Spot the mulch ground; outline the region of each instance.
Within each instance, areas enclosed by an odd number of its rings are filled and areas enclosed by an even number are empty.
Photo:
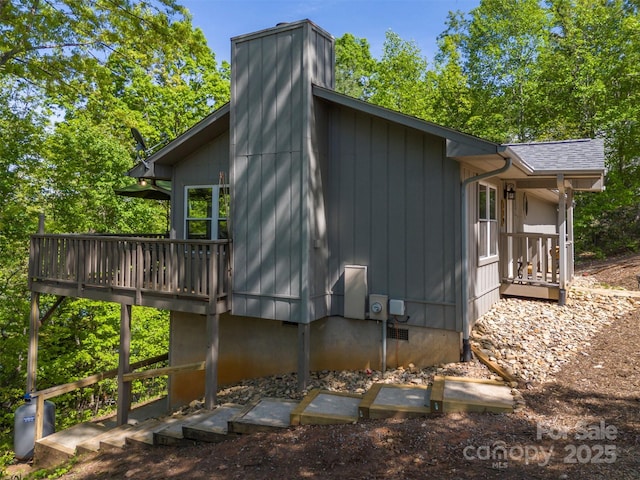
[[[177,478],[202,479],[292,479],[296,478],[391,479],[445,478],[450,479],[640,479],[640,308],[613,323],[579,352],[551,381],[522,391],[528,406],[518,414],[449,414],[418,419],[367,421],[353,425],[296,427],[279,433],[246,435],[220,444],[199,444],[182,447],[159,447],[83,457],[62,479],[154,479]],[[579,274],[594,275],[603,286],[637,289],[636,272],[640,273],[640,256],[585,267]]]

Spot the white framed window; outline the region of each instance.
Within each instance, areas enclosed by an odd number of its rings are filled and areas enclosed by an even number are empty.
[[[186,239],[203,240],[228,239],[229,188],[225,185],[205,185],[201,186],[185,186],[185,235]]]
[[[478,256],[480,260],[498,256],[498,217],[497,212],[498,206],[497,187],[489,184],[478,183],[478,224],[479,228],[478,237]]]

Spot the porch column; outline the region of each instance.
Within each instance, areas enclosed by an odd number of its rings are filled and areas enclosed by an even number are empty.
[[[310,323],[298,323],[298,369],[297,373],[298,377],[298,390],[301,391],[306,389],[310,379]]]
[[[218,376],[219,339],[219,315],[215,311],[207,314],[207,324],[206,328],[207,334],[207,348],[205,366],[205,408],[212,409],[215,407],[217,400]]]
[[[29,338],[28,356],[27,377],[27,382],[26,393],[33,393],[36,389],[37,370],[38,348],[38,343],[40,320],[40,309],[39,302],[40,294],[36,292],[31,292],[31,299],[30,321]]]
[[[130,372],[130,353],[131,331],[131,305],[121,304],[120,338],[118,376],[117,424],[122,425],[128,423],[128,415],[131,404],[131,382],[123,379],[123,375]]]
[[[559,305],[565,305],[566,301],[567,266],[567,248],[566,201],[566,195],[563,174],[558,174],[557,179],[557,185],[559,193],[558,229],[559,239],[559,299],[558,301]]]
[[[574,190],[570,187],[567,191],[567,229],[568,243],[567,266],[567,282],[572,283],[574,276],[575,255],[574,232]]]

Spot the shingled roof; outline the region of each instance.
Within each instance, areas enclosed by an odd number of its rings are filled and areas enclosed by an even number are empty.
[[[534,174],[546,174],[562,172],[570,173],[587,172],[599,172],[604,173],[605,168],[604,149],[604,143],[602,139],[581,139],[572,140],[545,142],[537,142],[506,145],[525,163],[531,168]]]

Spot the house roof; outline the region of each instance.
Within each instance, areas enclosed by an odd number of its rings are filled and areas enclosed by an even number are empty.
[[[604,155],[604,141],[600,139],[579,139],[573,140],[511,144],[505,145],[508,151],[517,157],[518,166],[526,174],[526,178],[515,180],[518,188],[548,189],[553,191],[557,190],[559,181],[564,182],[564,186],[579,191],[602,191],[604,187],[605,164]]]
[[[604,143],[602,139],[579,139],[573,140],[542,142],[536,142],[517,144],[507,144],[510,150],[516,153],[521,160],[529,167],[534,175],[553,175],[561,173],[596,173],[605,174]]]
[[[398,124],[446,139],[447,156],[457,160],[472,162],[482,170],[490,170],[502,165],[502,158],[511,157],[514,165],[521,173],[515,177],[524,175],[525,179],[518,179],[518,187],[523,188],[542,188],[555,190],[557,186],[556,175],[564,175],[565,180],[576,190],[602,191],[605,168],[604,159],[604,144],[602,139],[586,139],[501,145],[481,138],[347,96],[313,84],[313,96],[328,102],[353,109]],[[129,176],[171,180],[171,166],[183,159],[216,136],[229,129],[230,105],[228,102],[129,171]],[[508,173],[500,176],[508,177]]]
[[[170,166],[181,160],[200,147],[225,131],[229,128],[230,103],[227,103],[217,109],[159,150],[155,152],[126,173],[130,176],[140,178],[157,178],[171,180],[171,169],[164,166]]]

